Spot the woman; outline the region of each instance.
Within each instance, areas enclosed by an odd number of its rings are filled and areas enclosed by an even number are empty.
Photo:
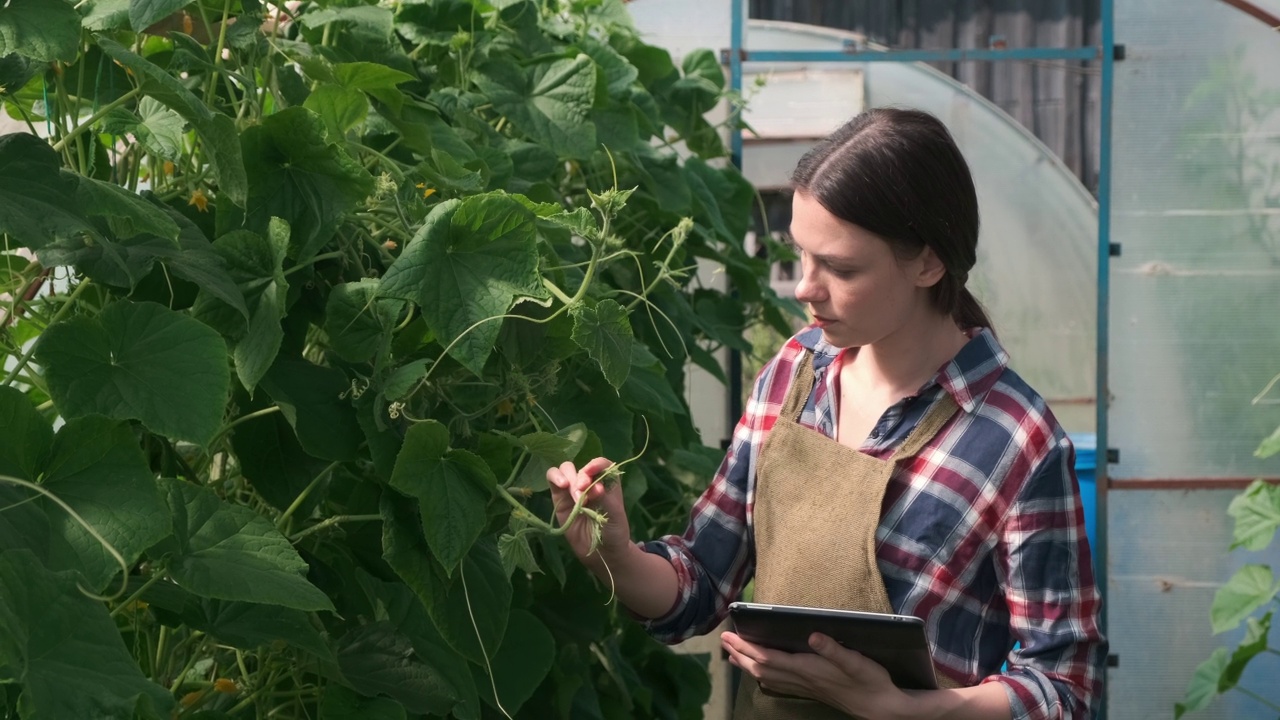
[[[899,691],[882,667],[818,634],[809,639],[815,653],[793,654],[758,647],[727,631],[721,644],[744,675],[735,718],[1088,718],[1099,704],[1106,645],[1098,626],[1100,600],[1093,578],[1070,442],[1041,397],[1012,370],[983,310],[964,285],[976,258],[979,218],[975,189],[967,165],[944,126],[928,113],[876,108],[856,117],[807,154],[795,169],[792,234],[805,273],[795,293],[814,317],[762,371],[717,477],[696,505],[685,534],[632,545],[619,489],[591,483],[611,462],[600,457],[578,470],[570,462],[547,472],[561,522],[581,494],[610,517],[600,548],[592,555],[586,527],[570,528],[570,542],[584,564],[603,579],[612,573],[619,599],[660,639],[671,642],[716,628],[742,587],[755,577],[755,601],[922,616],[942,690]]]

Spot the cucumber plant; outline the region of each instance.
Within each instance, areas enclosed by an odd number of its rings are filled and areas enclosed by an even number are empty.
[[[729,164],[711,110],[733,98],[710,51],[693,52],[680,64],[638,37],[620,0],[303,0],[10,0],[0,7],[0,104],[25,130],[0,137],[0,675],[8,717],[283,718],[696,717],[710,687],[697,661],[657,645],[575,561],[557,535],[543,472],[553,462],[634,458],[621,481],[634,528],[643,537],[677,531],[720,457],[694,429],[684,391],[692,364],[725,381],[713,352],[744,345],[742,328],[761,320],[782,328],[791,308],[766,285],[768,261],[742,250],[755,192]],[[721,265],[732,281],[732,294],[704,285],[693,270],[700,259]]]

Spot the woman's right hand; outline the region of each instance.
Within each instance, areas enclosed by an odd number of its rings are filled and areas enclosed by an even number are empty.
[[[625,513],[622,489],[616,481],[608,488],[603,481],[596,482],[597,477],[615,463],[599,456],[577,470],[571,461],[548,469],[546,474],[559,525],[565,525],[579,497],[586,494],[585,506],[608,517],[602,530],[600,543],[592,553],[592,520],[580,511],[565,532],[565,536],[574,552],[582,561],[590,566],[602,557],[607,560],[626,550],[631,544],[630,529]]]

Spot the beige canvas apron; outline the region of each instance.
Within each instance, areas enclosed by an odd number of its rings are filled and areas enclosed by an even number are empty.
[[[754,531],[756,554],[754,602],[893,613],[877,563],[875,533],[880,521],[883,498],[897,461],[917,454],[938,432],[959,408],[949,394],[934,404],[889,460],[879,460],[839,443],[797,423],[815,381],[811,354],[802,359],[778,417],[759,454],[754,507]],[[753,679],[744,672],[735,703],[735,720],[847,720],[849,716],[824,704],[810,700],[764,694]],[[958,686],[939,672],[939,684],[944,687]]]

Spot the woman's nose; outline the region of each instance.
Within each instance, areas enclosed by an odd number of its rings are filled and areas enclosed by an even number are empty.
[[[795,296],[797,300],[803,303],[810,303],[817,302],[822,300],[822,290],[818,283],[814,282],[815,274],[804,270],[802,270],[800,279],[795,288]]]

